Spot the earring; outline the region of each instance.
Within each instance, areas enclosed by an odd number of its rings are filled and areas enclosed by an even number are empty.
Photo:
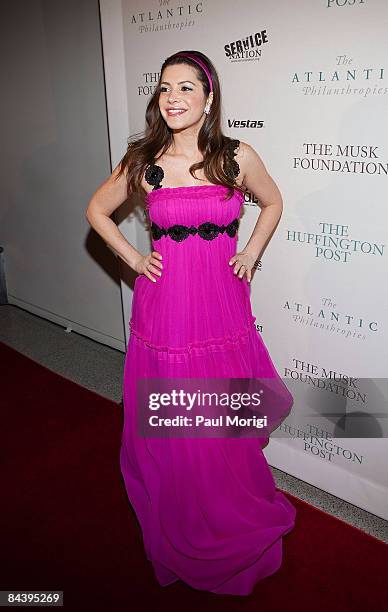
[[[210,106],[206,105],[206,107],[204,109],[204,113],[209,114],[210,110]]]

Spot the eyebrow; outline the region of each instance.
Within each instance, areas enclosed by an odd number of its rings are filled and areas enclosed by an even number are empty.
[[[193,82],[189,80],[184,80],[186,81],[181,81],[177,83],[180,84],[181,84],[189,82],[190,83],[194,85],[196,84],[194,83]],[[166,84],[170,85],[170,83],[166,81],[162,81],[161,84]]]

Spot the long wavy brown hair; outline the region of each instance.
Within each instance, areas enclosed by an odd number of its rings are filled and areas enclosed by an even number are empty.
[[[202,84],[205,96],[209,96],[210,88],[206,74],[197,63],[186,57],[178,57],[174,53],[164,61],[161,67],[159,81],[152,96],[147,105],[145,118],[147,126],[145,130],[128,138],[127,142],[128,146],[125,154],[121,160],[117,178],[125,172],[128,187],[127,191],[128,195],[135,192],[145,196],[146,192],[141,184],[142,178],[148,165],[154,162],[157,152],[161,151],[160,156],[166,151],[173,142],[173,133],[161,115],[158,102],[160,91],[160,83],[163,72],[166,66],[185,63],[191,66],[195,69],[198,78]],[[235,180],[236,163],[233,157],[239,142],[224,135],[221,129],[221,93],[219,80],[215,67],[207,56],[198,51],[191,50],[186,52],[197,55],[205,64],[210,72],[213,85],[213,98],[209,114],[207,114],[198,135],[198,148],[203,157],[203,161],[191,165],[189,169],[191,175],[196,179],[195,171],[203,169],[204,174],[210,183],[228,186],[227,199],[232,197],[234,188],[244,193]]]

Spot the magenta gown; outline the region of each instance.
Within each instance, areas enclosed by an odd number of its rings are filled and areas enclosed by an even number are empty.
[[[243,377],[278,376],[264,343],[254,323],[250,300],[250,286],[245,276],[241,280],[227,263],[237,250],[237,230],[233,237],[225,231],[210,241],[192,233],[179,242],[167,235],[152,237],[152,248],[163,255],[162,276],[154,283],[144,275],[139,275],[135,282],[123,382],[124,422],[120,455],[120,464],[128,497],[141,526],[145,551],[160,585],[168,585],[179,579],[194,588],[222,594],[248,595],[259,580],[277,571],[282,563],[282,538],[294,527],[296,510],[286,496],[276,489],[274,479],[262,450],[269,438],[146,438],[138,435],[136,427],[136,382],[138,378],[199,377]],[[236,189],[231,200],[222,201],[228,189],[221,185],[181,187],[165,187],[158,185],[146,196],[150,220],[161,229],[177,224],[197,227],[205,221],[227,226],[240,215],[244,198]]]

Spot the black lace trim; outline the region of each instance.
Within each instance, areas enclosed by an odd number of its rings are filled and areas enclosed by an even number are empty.
[[[154,240],[158,240],[163,236],[168,236],[176,242],[180,242],[186,239],[190,235],[198,234],[202,238],[206,240],[213,240],[220,234],[226,233],[231,237],[235,237],[239,224],[239,219],[235,218],[229,225],[219,225],[209,222],[205,222],[197,227],[193,226],[175,225],[165,228],[158,226],[154,221],[151,226],[151,232]]]
[[[226,172],[232,180],[235,180],[240,173],[240,167],[238,163],[234,158],[236,154],[236,149],[240,146],[240,141],[237,139],[233,139],[227,144],[227,148],[226,148],[229,159],[228,160],[228,164],[229,168],[227,168]],[[229,171],[230,168],[230,173]]]

